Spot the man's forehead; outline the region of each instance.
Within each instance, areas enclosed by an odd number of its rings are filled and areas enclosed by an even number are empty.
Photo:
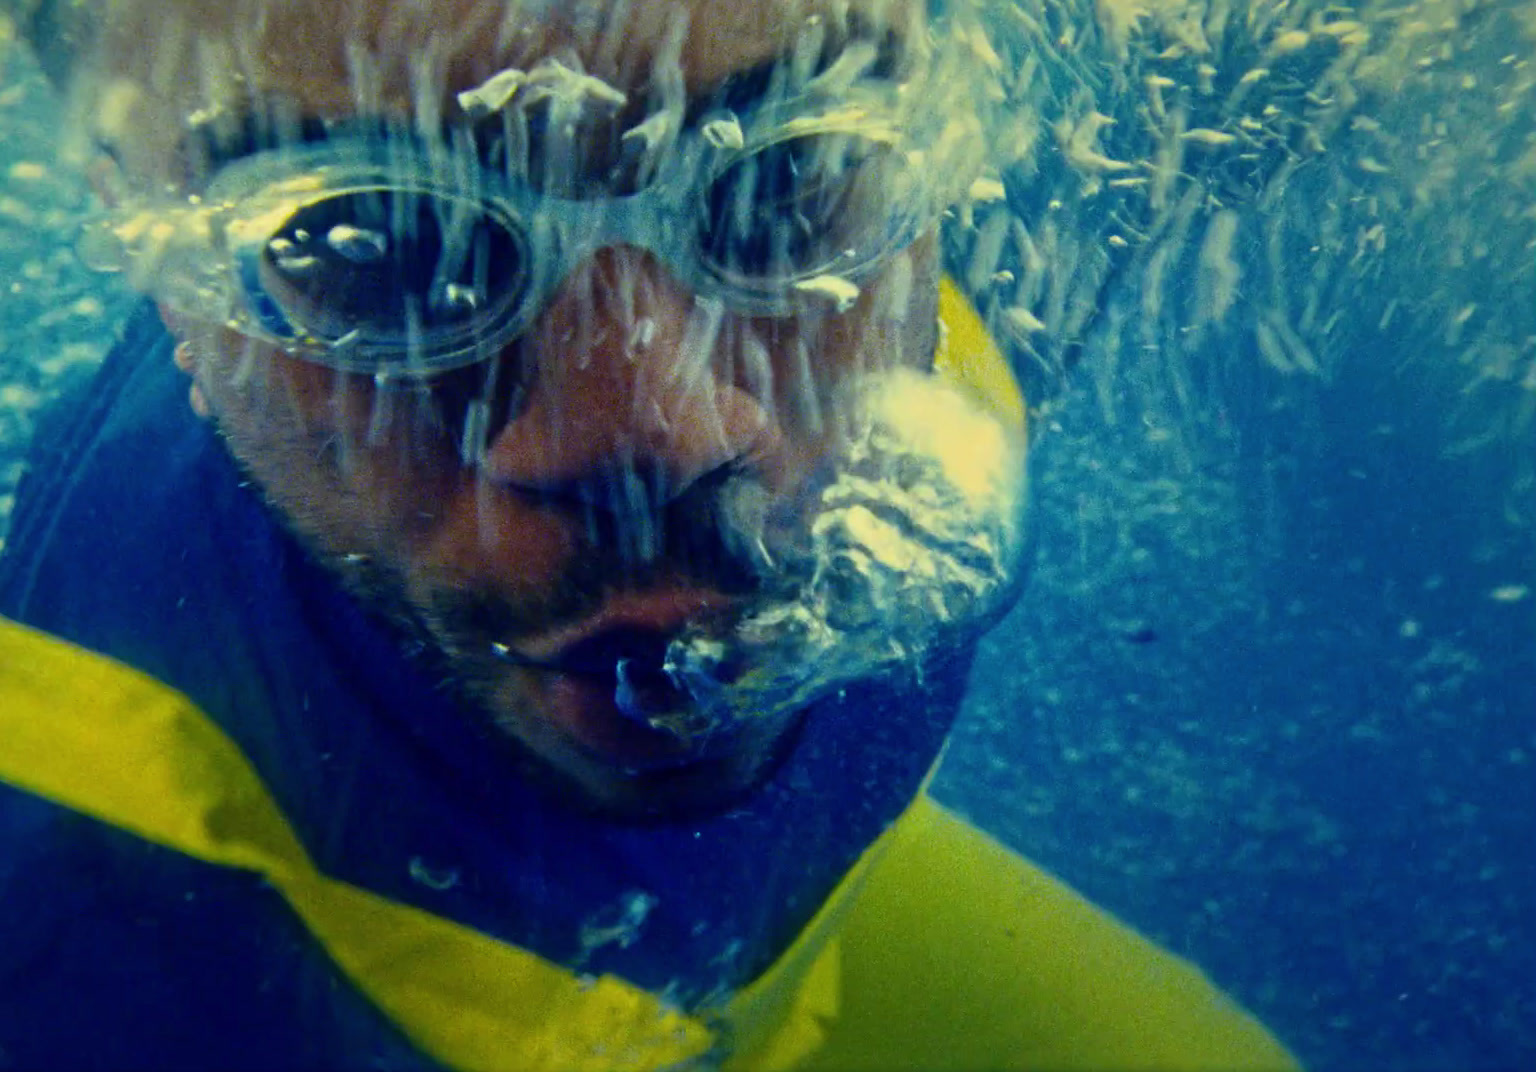
[[[852,37],[906,37],[922,6],[915,0],[376,0],[140,0],[112,43],[114,65],[179,96],[194,85],[202,107],[227,94],[280,94],[320,113],[343,114],[365,101],[393,108],[418,108],[432,85],[445,96],[479,85],[507,68],[527,68],[550,56],[574,61],[589,73],[626,92],[651,82],[658,64],[678,73],[689,93],[704,92],[731,76],[790,54],[811,37],[832,47]]]

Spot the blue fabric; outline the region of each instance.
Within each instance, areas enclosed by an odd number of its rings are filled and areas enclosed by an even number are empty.
[[[952,722],[970,653],[957,653],[927,675],[925,690],[901,694],[871,683],[810,712],[788,756],[761,791],[726,813],[688,821],[625,823],[573,811],[517,777],[503,742],[492,739],[403,654],[402,640],[344,595],[277,526],[206,424],[192,416],[159,319],[146,307],[87,392],[67,402],[45,427],[20,494],[10,542],[0,563],[0,612],[118,658],[185,692],[241,744],[322,870],[477,928],[584,972],[613,972],[692,1007],[750,981],[782,952],[858,856],[915,796]],[[86,859],[102,839],[94,824],[54,818],[37,827],[15,817],[39,806],[13,793],[0,797],[0,859],[44,842],[44,861],[27,880],[0,885],[0,934],[9,923],[11,901],[90,896],[135,912],[139,898],[170,912],[186,892],[229,885],[229,879],[167,878],[177,867],[159,862],[137,881],[102,887]],[[214,991],[260,978],[300,1023],[318,986],[296,982],[310,968],[226,974],[197,956],[167,953],[159,972]],[[247,911],[274,927],[289,923],[263,890],[248,890],[206,910],[201,925],[227,946],[247,927]],[[617,921],[628,898],[640,893],[655,900],[635,940],[583,952],[582,927]],[[53,973],[88,972],[63,915],[49,923],[63,944],[38,952]],[[130,924],[119,935],[105,922],[90,944],[104,957],[139,956]],[[287,957],[291,939],[228,950],[231,957]],[[57,839],[81,841],[65,863],[46,863]],[[81,997],[81,1010],[119,1000],[110,987]],[[380,1047],[364,1045],[348,1063],[373,1063]],[[248,998],[232,992],[219,1007],[231,1010]],[[28,902],[28,913],[48,915],[48,904]]]
[[[208,865],[0,785],[0,1066],[8,1070],[253,1070],[345,1068],[408,1070],[437,1068],[340,976],[277,894],[253,875]]]

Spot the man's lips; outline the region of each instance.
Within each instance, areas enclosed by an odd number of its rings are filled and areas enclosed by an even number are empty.
[[[720,593],[705,589],[671,588],[642,592],[612,593],[595,613],[580,621],[563,626],[541,635],[506,645],[508,655],[516,661],[562,669],[567,662],[578,664],[586,660],[589,653],[584,650],[609,635],[617,642],[627,635],[638,639],[646,635],[671,635],[677,633],[690,619],[729,608],[735,601]]]
[[[680,708],[689,701],[664,672],[664,660],[672,634],[631,627],[620,627],[595,634],[567,647],[556,659],[532,665],[560,673],[588,679],[593,687],[602,688],[619,715],[650,727],[650,717]]]
[[[581,675],[614,677],[621,665],[636,669],[646,667],[660,667],[673,634],[659,630],[629,626],[620,626],[593,634],[565,648],[554,659],[538,661],[534,664],[558,671]]]
[[[669,764],[700,756],[698,746],[661,727],[655,718],[684,708],[691,702],[663,670],[667,647],[684,625],[702,615],[719,612],[733,603],[729,598],[710,591],[677,589],[612,595],[595,615],[517,645],[499,644],[493,648],[501,660],[536,671],[543,677],[544,715],[585,748],[629,765]]]

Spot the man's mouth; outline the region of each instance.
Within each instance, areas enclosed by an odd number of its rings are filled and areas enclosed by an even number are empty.
[[[632,626],[622,626],[598,633],[568,647],[555,659],[539,665],[554,671],[591,679],[610,691],[619,714],[643,725],[653,725],[651,720],[686,704],[689,700],[664,671],[664,659],[673,634]]]
[[[493,642],[491,652],[502,663],[534,672],[535,687],[543,694],[544,714],[581,747],[636,767],[672,766],[706,757],[725,742],[708,742],[678,731],[694,701],[666,672],[666,652],[684,627],[720,613],[731,601],[713,592],[677,590],[661,592],[615,594],[593,616],[516,644]]]

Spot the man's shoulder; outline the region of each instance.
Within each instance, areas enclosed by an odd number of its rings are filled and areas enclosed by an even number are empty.
[[[1196,967],[1153,944],[1040,868],[926,796],[910,810],[873,869],[840,935],[843,976],[841,1013],[816,1067],[878,1067],[892,1061],[906,1068],[1294,1068],[1295,1060],[1258,1023],[1226,997]]]
[[[41,413],[26,456],[0,564],[0,612],[26,618],[35,593],[57,580],[95,571],[79,569],[87,561],[97,568],[122,556],[111,553],[134,534],[123,515],[146,521],[157,515],[144,507],[150,492],[167,484],[168,473],[181,458],[166,445],[185,423],[177,422],[169,340],[153,307],[147,304],[128,320],[116,345],[99,368],[60,387],[58,395]],[[60,563],[59,577],[47,576],[52,563]]]

